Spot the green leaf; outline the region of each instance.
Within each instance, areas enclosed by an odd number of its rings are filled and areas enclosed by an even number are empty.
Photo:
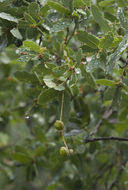
[[[36,22],[30,14],[26,13],[24,15],[26,21],[30,24],[32,24],[36,26]]]
[[[11,30],[10,31],[15,38],[16,36],[16,38],[21,40],[23,38],[21,34],[17,28],[14,28]]]
[[[44,134],[42,129],[38,127],[35,127],[34,132],[35,136],[37,140],[43,143],[47,141],[45,135],[46,134]]]
[[[2,147],[3,145],[3,147],[7,145],[8,143],[8,141],[9,139],[7,134],[0,132],[0,147]]]
[[[12,158],[17,161],[24,164],[29,164],[31,161],[33,159],[25,154],[21,153],[16,152],[18,153],[15,153],[11,154]]]
[[[69,20],[64,19],[62,20],[61,20],[55,24],[53,26],[50,31],[51,32],[53,33],[63,31],[72,24],[71,23]]]
[[[97,49],[98,48],[99,40],[98,38],[93,35],[90,34],[85,31],[78,31],[78,39],[82,42],[86,44],[88,46],[94,49]]]
[[[128,92],[128,87],[125,83],[121,83],[123,89],[127,92]]]
[[[45,151],[46,147],[45,149],[45,145],[44,147],[43,145],[38,147],[34,150],[34,157],[38,157],[43,155]]]
[[[102,13],[97,6],[93,5],[92,4],[91,9],[92,13],[95,20],[99,25],[101,29],[102,30],[104,31],[102,32],[107,32],[111,30],[111,29],[106,19],[103,17]]]
[[[57,188],[57,184],[55,183],[56,184],[51,184],[46,187],[46,190],[56,190]]]
[[[86,67],[86,71],[90,73],[94,71],[95,70],[100,67],[101,63],[100,65],[100,60],[98,59],[96,55],[93,55],[89,63],[88,63]]]
[[[110,13],[106,12],[104,12],[104,17],[108,20],[112,22],[114,22],[118,21],[117,17]]]
[[[112,72],[113,68],[117,61],[120,57],[123,52],[128,46],[128,34],[126,35],[125,35],[123,39],[118,46],[113,54],[111,54],[108,60],[108,64],[109,64],[108,68],[108,72],[112,71],[110,72]]]
[[[109,32],[109,33],[104,36],[104,37],[100,39],[99,48],[106,49],[108,49],[111,45],[112,44],[114,39],[113,36],[111,32]]]
[[[55,87],[53,88],[58,91],[62,91],[65,90],[65,85],[64,84],[60,84]]]
[[[70,10],[66,8],[60,4],[56,2],[52,1],[48,1],[48,3],[47,3],[52,9],[56,10],[61,13],[63,14],[67,14],[66,15],[70,13]]]
[[[116,0],[116,1],[118,4],[118,6],[122,7],[126,7],[128,3],[128,0]]]
[[[63,99],[63,105],[62,116],[62,120],[65,124],[68,120],[70,115],[71,105],[71,97],[70,93],[66,90],[64,91],[64,95],[63,97],[63,92],[59,93],[59,99],[58,97],[59,101],[59,113],[58,111],[59,114],[58,119],[59,119],[61,111],[62,105],[62,97]]]
[[[125,118],[125,119],[121,121],[114,125],[116,129],[116,131],[120,134],[124,134],[122,133],[126,132],[128,125],[128,119]]]
[[[36,84],[39,84],[39,82],[37,78],[34,74],[29,73],[25,71],[18,71],[14,73],[14,76],[19,80],[22,82],[30,83],[34,84],[32,83]]]
[[[15,148],[15,152],[17,152],[25,155],[29,157],[33,156],[32,155],[32,151],[31,151],[25,147],[24,146],[16,145]]]
[[[38,98],[38,104],[43,105],[45,105],[52,100],[56,98],[57,98],[57,91],[53,90],[55,89],[50,88],[46,90],[41,92],[41,93]]]
[[[120,36],[116,37],[114,37],[114,39],[110,47],[111,49],[112,47],[112,49],[117,47],[122,40],[123,38]]]
[[[64,84],[57,84],[55,81],[54,83],[55,79],[52,75],[47,75],[45,76],[44,76],[43,80],[47,87],[52,88],[54,88],[56,90],[61,91],[65,89],[65,88]]]
[[[46,75],[43,79],[43,80],[47,87],[52,88],[56,87],[56,83],[54,81],[53,83],[54,77],[50,75]]]
[[[119,7],[118,6],[117,12],[117,16],[120,22],[120,24],[126,31],[128,28],[128,20],[126,20],[126,16],[125,18],[123,11],[123,8]]]
[[[31,2],[33,3],[30,3],[28,7],[29,13],[33,18],[38,15],[39,7],[37,3],[35,2]]]
[[[102,7],[104,7],[109,6],[113,4],[115,0],[106,0],[99,2],[99,6]]]
[[[45,4],[45,5],[41,7],[40,12],[41,17],[42,16],[46,16],[48,13],[49,8],[50,10],[50,6],[47,4]]]
[[[4,49],[7,45],[8,42],[7,37],[8,36],[3,35],[5,36],[0,37],[0,52],[4,50]]]
[[[76,56],[76,60],[78,64],[80,64],[82,57],[82,53],[83,53],[81,48],[80,48],[77,53]]]
[[[0,14],[0,18],[13,22],[18,23],[18,19],[14,17],[9,14],[2,12]]]
[[[40,46],[35,43],[36,42],[26,40],[26,41],[23,42],[24,47],[29,48],[31,50],[29,51],[34,51],[38,53],[40,53],[41,48],[40,47]]]
[[[85,69],[84,65],[81,65],[81,68],[82,74],[84,78],[86,83],[93,88],[96,88],[96,85],[95,80],[92,74],[90,73],[92,72],[87,72]]]
[[[74,0],[73,3],[75,8],[81,8],[83,5],[83,8],[86,4],[84,0]]]
[[[93,54],[97,52],[98,49],[94,49],[86,45],[82,45],[84,46],[81,46],[81,48],[83,51],[83,53]]]
[[[106,86],[113,86],[117,85],[117,82],[111,80],[105,79],[99,79],[95,80],[97,84],[103,85]]]
[[[55,75],[59,77],[60,76],[61,76],[68,70],[68,66],[66,65],[61,65],[63,66],[58,66],[53,68],[52,70]]]

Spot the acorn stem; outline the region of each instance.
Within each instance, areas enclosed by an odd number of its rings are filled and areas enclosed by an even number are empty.
[[[60,121],[62,121],[63,112],[64,100],[64,92],[63,90],[62,95],[61,107],[60,114]],[[68,149],[68,147],[64,137],[64,131],[61,131],[62,140],[66,148]]]
[[[62,95],[61,107],[60,116],[60,121],[62,121],[63,110],[64,102],[64,92],[63,90]]]
[[[63,142],[66,148],[68,149],[68,147],[64,137],[64,132],[62,130],[61,134]]]

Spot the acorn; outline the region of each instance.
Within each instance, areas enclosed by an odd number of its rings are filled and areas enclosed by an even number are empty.
[[[55,124],[54,125],[55,128],[60,131],[63,130],[64,126],[64,123],[60,120],[56,120]]]
[[[72,155],[74,154],[74,150],[73,149],[69,149],[69,154]]]
[[[69,150],[65,147],[61,147],[60,150],[60,155],[65,156],[69,155]]]

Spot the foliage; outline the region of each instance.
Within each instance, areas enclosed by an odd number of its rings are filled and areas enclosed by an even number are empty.
[[[0,5],[0,105],[0,190],[26,190],[33,189],[38,190],[42,189],[49,190],[81,190],[85,189],[106,190],[127,189],[128,185],[128,167],[127,163],[128,155],[128,103],[128,26],[128,0],[55,0],[57,1],[49,0],[1,0]],[[64,125],[64,130],[57,131],[54,125],[56,120],[59,120],[59,124]]]

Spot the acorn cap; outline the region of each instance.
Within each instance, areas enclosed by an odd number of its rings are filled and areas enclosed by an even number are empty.
[[[57,130],[61,131],[59,130],[63,130],[64,126],[64,123],[60,120],[56,120],[55,124],[54,122],[54,126]]]

